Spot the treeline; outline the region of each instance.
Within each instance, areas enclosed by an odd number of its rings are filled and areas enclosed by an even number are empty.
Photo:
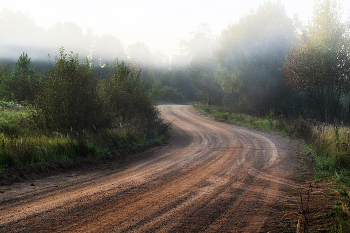
[[[334,0],[324,0],[316,3],[313,16],[308,25],[302,25],[298,18],[293,19],[287,16],[284,7],[279,3],[265,2],[255,10],[241,18],[239,22],[229,25],[222,33],[212,54],[194,56],[188,71],[194,87],[200,100],[204,103],[229,107],[234,111],[261,116],[265,116],[271,112],[276,115],[282,115],[288,117],[310,117],[322,121],[350,121],[350,97],[349,93],[350,81],[349,77],[350,67],[350,42],[349,29],[350,23],[344,23],[339,4]]]

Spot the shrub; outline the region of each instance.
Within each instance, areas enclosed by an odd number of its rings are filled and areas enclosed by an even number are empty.
[[[27,54],[23,53],[19,58],[14,69],[13,70],[9,78],[4,81],[8,89],[8,93],[14,95],[10,98],[11,100],[15,99],[18,101],[34,101],[37,84],[37,80],[35,76],[35,69],[29,66],[31,61]]]
[[[47,71],[47,76],[40,77],[40,92],[36,101],[36,105],[41,115],[45,126],[51,130],[61,129],[66,130],[72,129],[79,132],[85,129],[91,129],[95,125],[99,125],[98,114],[100,110],[100,106],[98,102],[97,89],[97,81],[94,77],[93,69],[90,62],[87,60],[81,63],[78,59],[78,55],[71,54],[69,55],[65,54],[63,48],[61,48],[59,57],[56,57],[55,62],[56,66]]]
[[[138,126],[144,129],[149,129],[156,126],[159,112],[158,111],[149,97],[144,83],[140,79],[141,70],[139,70],[123,62],[122,63],[116,62],[112,73],[107,74],[107,77],[100,82],[99,90],[100,98],[102,99],[103,107],[104,122],[108,123],[109,127],[117,127],[127,122],[135,126]]]
[[[160,83],[162,82],[156,82],[153,86],[149,94],[150,98],[154,99],[157,102],[161,102],[161,101],[165,102],[176,103],[180,103],[184,101],[185,97],[178,91],[175,88],[167,86],[164,86]]]

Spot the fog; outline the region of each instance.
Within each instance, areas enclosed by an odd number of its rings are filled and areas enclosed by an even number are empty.
[[[241,16],[264,2],[260,0],[255,0],[244,2],[219,0],[214,3],[210,1],[187,1],[181,0],[174,2],[166,2],[151,0],[146,2],[137,0],[122,2],[109,2],[101,1],[97,4],[92,2],[72,1],[65,0],[45,2],[34,0],[30,2],[24,1],[12,1],[4,0],[0,6],[0,58],[17,59],[22,52],[26,52],[34,60],[46,60],[49,53],[53,57],[57,55],[61,46],[65,48],[67,52],[72,51],[79,54],[81,58],[90,57],[96,62],[109,61],[118,57],[119,60],[132,60],[149,64],[173,62],[177,64],[188,64],[195,52],[204,51],[213,48],[201,40],[198,44],[195,38],[195,33],[203,22],[208,22],[207,27],[211,32],[210,39],[215,39],[228,24],[239,20]],[[303,12],[309,8],[309,1],[304,2]],[[287,7],[291,6],[290,2],[284,1]],[[296,10],[291,10],[289,14],[294,14]]]
[[[171,57],[162,50],[153,50],[146,44],[142,42],[136,42],[127,45],[117,37],[111,34],[98,35],[90,28],[84,31],[76,24],[72,22],[57,22],[47,29],[42,28],[35,23],[35,19],[26,13],[13,11],[5,8],[0,13],[0,58],[3,59],[17,60],[20,55],[24,52],[34,61],[48,60],[48,56],[54,58],[59,53],[59,49],[63,47],[66,53],[72,52],[79,55],[80,60],[87,58],[101,65],[113,62],[117,59],[120,61],[129,61],[139,64],[143,66],[154,65],[160,66],[169,64],[171,61],[176,64],[181,65],[188,64],[195,53],[203,52],[212,53],[213,37],[210,30],[210,25],[206,24],[201,24],[188,34],[193,37],[188,40],[181,40],[179,43],[181,49],[177,55]]]
[[[219,0],[214,3],[210,1],[187,1],[181,0],[171,3],[153,0],[147,2],[136,0],[125,2],[108,2],[102,1],[98,4],[90,2],[73,1],[63,0],[44,3],[38,0],[28,1],[12,1],[4,0],[0,6],[0,58],[17,59],[22,52],[26,52],[34,60],[47,60],[48,53],[52,57],[57,55],[61,46],[68,52],[72,51],[79,54],[80,58],[88,57],[98,63],[109,62],[115,59],[133,61],[147,65],[175,63],[184,65],[189,63],[194,55],[200,53],[210,53],[215,44],[215,40],[230,23],[238,22],[240,18],[263,3],[263,0],[237,1],[229,1]],[[297,0],[293,1],[281,0],[289,16],[298,14],[301,20],[307,21],[312,14],[312,8],[313,0]],[[349,10],[349,4],[344,4],[344,9]],[[302,3],[303,7],[299,7]]]
[[[147,45],[139,42],[127,46],[118,38],[110,34],[96,35],[90,28],[84,32],[79,26],[72,22],[59,22],[54,24],[46,30],[37,25],[34,19],[25,13],[17,12],[7,9],[3,9],[0,13],[0,58],[3,59],[17,60],[20,55],[24,52],[28,54],[31,59],[35,61],[40,60],[48,60],[48,56],[55,57],[59,52],[59,48],[63,47],[68,54],[71,51],[78,55],[82,59],[89,58],[97,62],[108,62],[113,61],[117,58],[120,60],[131,60],[145,64],[149,64],[160,61],[165,62],[169,60],[165,55],[158,51],[151,51]]]

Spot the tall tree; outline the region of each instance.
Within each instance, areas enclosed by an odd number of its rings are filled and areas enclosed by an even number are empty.
[[[295,27],[293,21],[286,15],[284,7],[279,3],[264,2],[264,4],[242,18],[238,23],[229,25],[223,32],[219,40],[219,46],[215,54],[218,66],[217,71],[217,77],[224,91],[230,93],[236,93],[239,97],[236,99],[245,104],[246,108],[251,112],[263,114],[274,109],[277,105],[281,105],[283,101],[283,84],[279,69],[282,67],[286,52],[290,49],[295,36]]]
[[[209,23],[200,23],[195,30],[190,33],[190,40],[182,40],[179,42],[180,50],[181,55],[175,57],[171,60],[174,64],[181,65],[190,63],[194,56],[201,57],[211,57],[212,55],[215,44],[214,36],[213,35]]]
[[[137,64],[142,65],[149,65],[153,63],[153,56],[151,52],[149,47],[145,44],[140,42],[136,42],[136,43],[129,45],[127,51],[128,55],[131,60]]]
[[[190,65],[189,70],[189,76],[191,77],[191,81],[192,85],[196,91],[198,99],[204,102],[208,105],[212,104],[219,105],[221,104],[222,91],[220,85],[215,77],[216,68],[215,63],[212,59],[200,57],[194,57]]]
[[[80,62],[77,54],[72,53],[68,55],[64,53],[64,49],[63,46],[60,50],[60,55],[55,58],[55,66],[47,71],[47,75],[40,78],[40,92],[36,101],[36,105],[40,110],[44,118],[44,121],[49,129],[57,129],[57,128],[66,130],[73,129],[78,131],[90,129],[94,126],[98,127],[101,121],[98,117],[101,111],[97,93],[97,81],[94,76],[92,64],[86,59],[84,62]]]
[[[19,58],[14,69],[13,70],[8,80],[6,80],[8,90],[11,95],[18,101],[33,101],[35,97],[36,88],[37,84],[37,80],[35,76],[35,71],[33,67],[30,67],[31,60],[28,55],[23,53]]]
[[[74,51],[75,53],[79,53],[81,57],[85,57],[89,54],[89,50],[85,47],[86,41],[82,29],[74,23],[70,22],[60,22],[52,25],[47,31],[46,40],[46,46],[50,48],[50,53],[54,55],[59,47],[64,47],[70,51]]]
[[[316,107],[324,114],[323,120],[328,121],[330,117],[335,117],[339,109],[342,95],[348,93],[350,89],[350,56],[350,43],[349,24],[342,23],[339,6],[335,0],[324,0],[319,2],[315,5],[313,18],[310,25],[306,29],[300,36],[298,41],[292,50],[288,53],[287,60],[283,67],[283,72],[286,77],[286,83],[292,87],[294,91],[301,91],[315,98]]]
[[[117,58],[120,60],[126,60],[127,56],[121,40],[114,36],[110,34],[106,34],[97,38],[97,39],[94,45],[93,52],[93,56],[92,56],[94,60],[99,60],[102,66],[103,66],[104,63],[108,63],[113,64],[115,59]]]

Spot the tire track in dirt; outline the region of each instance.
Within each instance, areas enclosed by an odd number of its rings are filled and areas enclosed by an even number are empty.
[[[194,112],[187,106],[165,105],[159,107],[163,118],[172,123],[177,135],[172,138],[168,145],[155,148],[142,153],[152,154],[128,166],[116,169],[98,170],[90,174],[79,175],[57,189],[49,188],[31,192],[21,189],[0,195],[0,232],[9,232],[14,229],[19,232],[29,231],[44,232],[200,232],[258,232],[268,224],[273,214],[273,203],[288,196],[284,190],[295,186],[295,182],[288,178],[293,175],[293,165],[286,161],[292,156],[292,148],[287,142],[268,135],[215,121]],[[49,178],[39,182],[47,184],[51,182]]]

